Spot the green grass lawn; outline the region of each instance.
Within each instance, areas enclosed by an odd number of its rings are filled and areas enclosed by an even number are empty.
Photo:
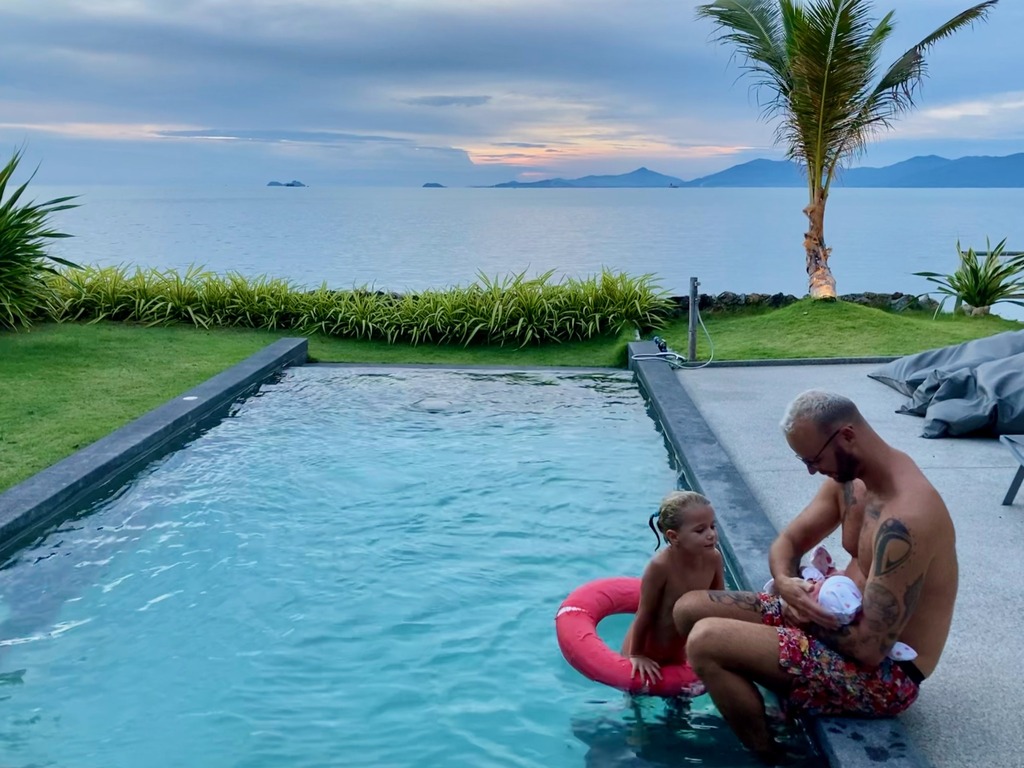
[[[105,323],[94,325],[45,325],[17,333],[0,333],[0,490],[7,488],[236,363],[286,334],[240,329],[202,330],[185,326],[158,328]],[[883,355],[901,355],[1024,327],[1021,323],[996,318],[932,317],[925,313],[894,314],[850,304],[803,301],[782,309],[706,316],[705,323],[714,340],[716,360]],[[626,344],[634,335],[629,331],[616,337],[533,348],[409,346],[318,337],[310,338],[310,356],[317,361],[454,365],[626,367]],[[677,352],[686,352],[688,326],[684,317],[660,332]],[[700,330],[697,357],[706,360],[709,349],[705,335]]]
[[[707,314],[703,319],[714,344],[715,360],[739,360],[832,357],[899,356],[995,334],[1003,331],[1024,329],[1024,324],[992,316],[974,318],[944,314],[934,319],[929,311],[894,313],[845,302],[831,302],[806,299],[777,310],[750,310],[740,313]],[[680,320],[661,334],[676,351],[686,353],[688,336],[687,321]],[[707,359],[710,348],[704,330],[698,327],[697,358]]]

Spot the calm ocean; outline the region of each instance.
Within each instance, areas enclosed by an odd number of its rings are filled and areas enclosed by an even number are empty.
[[[39,186],[31,190],[38,201],[59,194],[80,194],[81,208],[56,215],[55,224],[76,237],[58,243],[53,252],[79,263],[183,268],[196,263],[214,271],[283,277],[302,285],[341,288],[362,285],[400,291],[468,284],[481,272],[491,276],[519,272],[585,276],[606,267],[636,275],[652,272],[672,294],[686,294],[690,275],[700,278],[702,292],[806,293],[802,239],[806,193],[801,189],[668,189],[518,190],[512,189],[216,188],[179,189],[104,187],[60,189]],[[833,250],[831,263],[841,293],[866,291],[922,293],[931,285],[911,272],[925,270],[949,272],[957,267],[955,241],[981,249],[1007,236],[1009,249],[1024,250],[1024,189],[834,189],[826,218],[826,238]],[[999,313],[1024,318],[1014,307]]]

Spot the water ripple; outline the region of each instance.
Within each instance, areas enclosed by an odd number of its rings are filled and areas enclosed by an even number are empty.
[[[237,407],[234,415],[182,450],[161,460],[98,508],[49,534],[1,568],[0,674],[18,670],[21,684],[2,686],[0,736],[6,762],[131,768],[325,766],[578,766],[637,752],[624,719],[632,714],[620,694],[587,681],[566,665],[556,647],[552,617],[567,592],[596,576],[640,572],[650,554],[646,517],[678,479],[630,376],[452,374],[426,370],[367,376],[356,370],[324,367],[292,371]],[[731,738],[710,715],[711,730],[701,743],[720,745]],[[472,408],[417,410],[414,403],[441,399]]]

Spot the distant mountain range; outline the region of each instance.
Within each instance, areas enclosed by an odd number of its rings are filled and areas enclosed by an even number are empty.
[[[834,185],[844,187],[879,188],[1024,188],[1024,152],[1007,156],[968,156],[952,160],[934,155],[916,157],[891,165],[877,168],[865,167],[845,169],[835,180]],[[643,167],[628,173],[619,175],[587,176],[576,179],[555,178],[532,182],[511,181],[492,186],[499,188],[590,188],[805,187],[806,182],[803,170],[793,162],[758,159],[731,167],[723,171],[689,181],[655,172]]]

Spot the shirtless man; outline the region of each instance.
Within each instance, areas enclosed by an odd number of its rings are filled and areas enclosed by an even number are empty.
[[[902,712],[917,699],[920,683],[934,671],[947,639],[959,580],[954,527],[943,500],[910,457],[886,443],[864,419],[852,401],[840,395],[813,390],[800,394],[789,406],[781,425],[789,445],[810,472],[828,477],[810,503],[779,535],[770,548],[769,564],[778,594],[720,591],[689,592],[678,600],[672,613],[678,631],[686,639],[688,660],[707,688],[722,715],[747,747],[769,762],[782,756],[769,731],[763,700],[754,682],[776,692],[793,711],[815,715],[891,716]],[[799,558],[841,526],[843,547],[854,557],[845,572],[862,588],[863,610],[853,623],[843,626],[813,598],[813,584],[799,577]],[[898,640],[918,651],[915,661],[896,661],[886,656]]]

